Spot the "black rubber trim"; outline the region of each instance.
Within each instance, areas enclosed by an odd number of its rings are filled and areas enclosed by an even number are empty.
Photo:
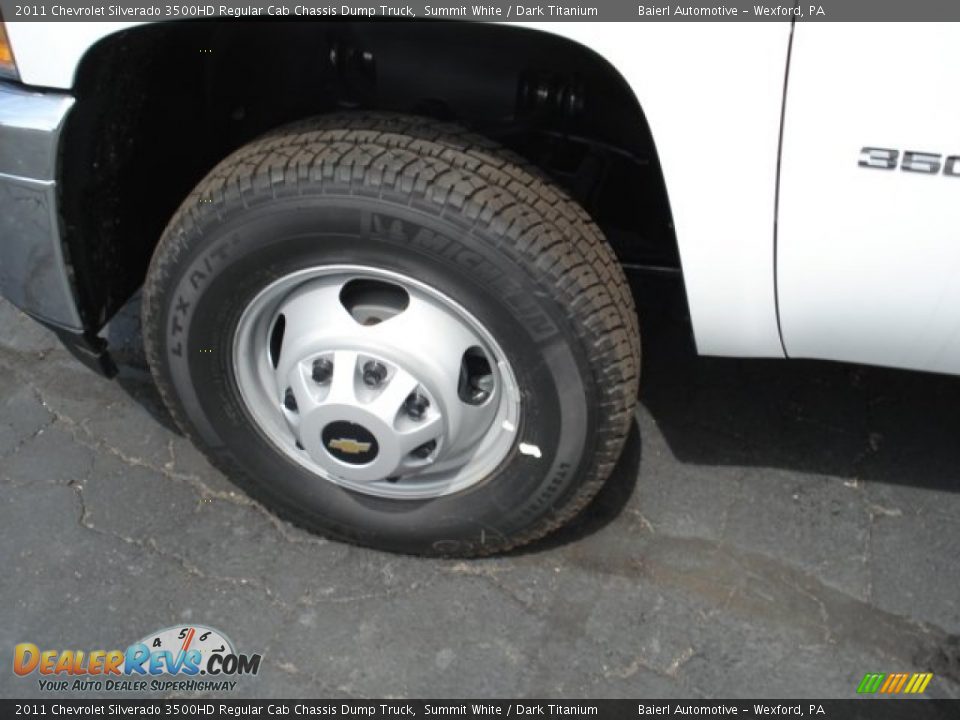
[[[89,331],[82,333],[65,329],[58,326],[39,320],[37,321],[55,333],[65,348],[82,364],[105,378],[112,379],[118,374],[118,369],[113,359],[109,354],[107,341],[93,333]]]

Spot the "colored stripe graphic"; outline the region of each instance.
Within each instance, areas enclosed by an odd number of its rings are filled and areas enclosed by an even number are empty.
[[[932,679],[933,675],[932,673],[921,673],[916,675],[918,680],[912,691],[914,693],[923,693]]]
[[[918,694],[924,692],[932,679],[933,673],[866,673],[857,688],[856,693],[867,694],[879,693],[884,694]]]
[[[864,677],[857,689],[857,693],[876,693],[885,677],[885,674],[877,673],[867,673]]]

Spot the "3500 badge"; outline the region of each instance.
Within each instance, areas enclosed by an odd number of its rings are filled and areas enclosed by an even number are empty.
[[[927,174],[937,174],[941,172],[945,176],[960,177],[960,155],[952,155],[943,160],[943,154],[912,151],[904,151],[900,160],[900,151],[895,149],[871,147],[863,147],[860,154],[859,167],[892,170],[899,166],[902,171]]]

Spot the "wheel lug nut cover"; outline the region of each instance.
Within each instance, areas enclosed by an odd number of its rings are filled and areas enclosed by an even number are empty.
[[[374,361],[367,361],[363,367],[363,381],[367,386],[376,387],[380,385],[386,377],[387,373],[387,369],[382,363]]]
[[[333,364],[328,358],[321,358],[314,361],[312,368],[312,378],[315,383],[322,384],[329,382],[332,376],[333,370]]]
[[[409,417],[419,420],[423,418],[430,404],[428,399],[423,395],[419,393],[412,393],[405,401],[404,406],[405,410]]]
[[[432,440],[418,447],[411,452],[411,455],[419,459],[425,459],[436,449],[437,445],[436,440]]]

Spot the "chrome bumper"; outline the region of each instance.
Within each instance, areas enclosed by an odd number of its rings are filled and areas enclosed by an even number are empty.
[[[48,324],[67,330],[79,332],[83,329],[64,256],[59,216],[57,211],[56,168],[60,134],[74,98],[64,94],[31,91],[16,85],[0,82],[0,293],[25,312]]]

